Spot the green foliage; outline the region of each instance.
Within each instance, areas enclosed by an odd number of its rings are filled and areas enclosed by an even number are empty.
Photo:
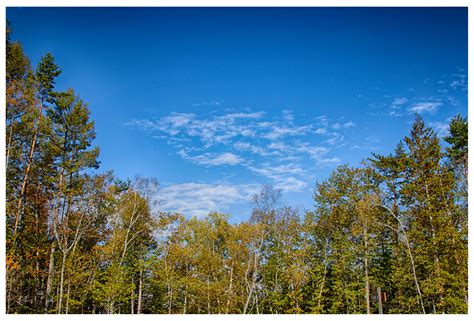
[[[38,79],[39,86],[38,90],[40,95],[45,98],[42,99],[52,104],[51,95],[54,88],[55,78],[59,76],[61,72],[60,68],[55,64],[54,57],[48,52],[41,60],[37,67],[36,76],[37,81]]]
[[[417,115],[410,132],[389,155],[374,155],[358,167],[340,166],[324,181],[317,183],[313,196],[316,207],[303,215],[298,210],[285,205],[280,191],[268,185],[252,198],[253,210],[249,221],[229,223],[229,215],[213,212],[202,218],[187,218],[181,213],[157,213],[155,194],[159,186],[157,180],[138,177],[133,180],[120,180],[111,172],[97,174],[99,149],[94,147],[95,131],[88,107],[73,90],[56,91],[55,79],[62,73],[51,54],[45,54],[34,73],[20,43],[11,41],[9,24],[7,28],[6,101],[6,313],[273,313],[378,313],[380,308],[385,313],[467,313],[468,283],[467,119],[457,116],[451,120],[449,134],[445,139],[449,145],[444,152],[434,131]]]
[[[450,126],[449,135],[444,140],[452,146],[446,148],[448,156],[450,160],[454,165],[461,164],[467,167],[468,147],[468,125],[467,118],[464,118],[460,115],[456,115],[450,122]]]

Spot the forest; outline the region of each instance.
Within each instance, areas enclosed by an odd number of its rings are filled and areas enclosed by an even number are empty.
[[[266,184],[250,201],[253,207],[250,220],[231,224],[228,214],[213,212],[201,220],[181,213],[161,212],[154,196],[159,186],[155,178],[137,177],[131,180],[120,180],[111,172],[99,172],[99,148],[94,145],[95,133],[88,106],[73,89],[56,91],[55,82],[62,72],[51,54],[45,54],[37,66],[31,66],[20,42],[11,40],[11,29],[8,24],[6,48],[6,307],[6,313],[105,314],[169,313],[174,314],[297,314],[302,313],[333,314],[468,313],[468,205],[467,190],[468,160],[468,120],[459,115],[451,119],[448,136],[440,137],[417,114],[410,131],[389,155],[372,154],[357,167],[338,166],[325,181],[315,182],[313,210],[302,212],[285,204],[280,190]]]

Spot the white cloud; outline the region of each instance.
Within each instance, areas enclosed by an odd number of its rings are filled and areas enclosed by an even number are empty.
[[[332,135],[333,137],[328,139],[322,142],[330,145],[335,145],[340,143],[344,140],[344,136],[336,133],[332,133]]]
[[[328,127],[329,128],[334,130],[338,130],[342,128],[346,128],[355,127],[356,123],[350,120],[344,123],[335,122],[335,123],[330,124],[329,118],[327,116],[323,115],[321,116],[315,118],[315,119],[320,127],[315,130],[314,133],[319,134],[327,134]]]
[[[262,136],[264,138],[271,140],[275,140],[280,139],[286,136],[299,136],[304,135],[310,132],[312,128],[312,125],[299,126],[293,127],[284,127],[277,124],[273,124],[270,131]]]
[[[245,151],[260,155],[260,156],[264,156],[277,155],[280,153],[276,151],[268,151],[264,148],[263,147],[254,145],[250,143],[241,141],[238,141],[233,144],[233,147],[239,151]]]
[[[452,89],[456,90],[460,89],[462,91],[466,91],[468,87],[467,82],[467,75],[465,74],[458,73],[452,75],[452,80],[449,85]]]
[[[378,143],[380,142],[380,138],[379,138],[375,136],[368,136],[367,138],[366,136],[366,141],[370,143]]]
[[[226,119],[232,121],[236,120],[237,119],[257,119],[261,117],[266,113],[263,112],[256,112],[252,113],[234,113],[228,114],[221,116],[215,117],[218,119]]]
[[[190,161],[196,164],[206,166],[212,166],[231,165],[235,165],[245,162],[242,158],[237,155],[228,152],[220,154],[211,153],[207,153],[195,156],[189,156],[184,150],[180,150],[178,153],[182,158]]]
[[[312,166],[324,166],[340,162],[339,157],[329,156],[330,148],[317,145],[306,141],[310,136],[313,140],[315,134],[325,136],[324,144],[334,145],[343,141],[344,137],[330,128],[340,129],[357,126],[352,120],[332,124],[326,115],[321,116],[315,119],[314,124],[295,124],[295,117],[292,111],[287,109],[283,111],[280,120],[264,120],[265,112],[235,112],[219,115],[212,115],[204,117],[191,113],[172,113],[156,120],[138,120],[127,123],[151,133],[151,137],[162,139],[177,149],[177,154],[185,160],[197,165],[206,167],[217,166],[231,166],[242,165],[250,171],[269,180],[270,183],[286,191],[298,191],[307,185],[309,179],[308,172],[299,163],[308,161]],[[251,153],[260,156],[264,159],[244,157],[244,153]]]
[[[324,155],[328,153],[328,148],[320,146],[313,146],[308,143],[300,143],[296,146],[295,150],[301,153],[306,153],[314,159],[318,159],[322,157]]]
[[[276,182],[275,187],[277,189],[279,189],[285,192],[290,191],[291,191],[295,192],[300,191],[305,188],[308,184],[305,182],[299,179],[297,179],[293,177],[286,177]]]
[[[356,125],[356,123],[352,121],[349,121],[345,123],[341,126],[344,128],[348,128],[357,126]]]
[[[320,166],[324,166],[330,164],[335,164],[340,162],[340,159],[336,157],[328,158],[324,157],[329,153],[330,150],[328,148],[320,146],[311,146],[310,144],[306,143],[301,143],[303,144],[299,144],[296,150],[302,153],[307,153],[315,162],[316,160],[316,165]]]
[[[293,144],[285,144],[281,142],[273,142],[267,146],[268,148],[277,150],[287,156],[282,156],[277,158],[281,161],[297,160],[301,159],[301,155],[307,155],[314,161],[316,161],[316,165],[324,165],[330,163],[325,157],[330,151],[330,149],[322,146],[318,146],[305,142],[296,142]],[[335,133],[333,138],[336,140],[342,141],[342,136],[336,133]],[[332,159],[334,161],[336,160]]]
[[[442,105],[440,102],[421,102],[423,103],[418,103],[411,106],[408,110],[409,112],[414,113],[426,113],[424,112],[434,113],[437,109],[438,107]]]
[[[221,184],[210,184],[194,183],[190,183],[176,184],[165,187],[159,191],[156,197],[160,202],[159,208],[163,211],[176,212],[181,213],[187,216],[193,216],[202,217],[213,211],[224,211],[231,205],[239,202],[250,201],[252,195],[259,191],[260,186],[256,184],[239,185]]]
[[[395,98],[390,105],[391,110],[392,109],[388,114],[390,116],[394,117],[398,117],[403,116],[403,114],[400,110],[400,109],[403,105],[407,104],[409,100],[405,97],[398,97],[400,98]]]
[[[255,172],[269,178],[276,178],[278,174],[279,175],[294,174],[299,174],[303,173],[303,169],[293,163],[292,163],[285,165],[273,166],[269,166],[262,168],[258,168],[249,166],[250,169]]]
[[[211,100],[213,101],[204,102],[200,103],[196,103],[191,106],[197,107],[195,106],[207,106],[205,105],[212,106],[219,106],[221,105],[221,101]]]
[[[398,112],[394,110],[393,110],[389,112],[389,115],[393,117],[398,117],[403,116],[403,114]]]
[[[448,135],[450,126],[449,125],[451,118],[449,118],[445,121],[447,122],[441,122],[437,121],[428,123],[429,126],[433,128],[433,129],[438,135],[443,136],[443,137]]]
[[[291,147],[290,146],[285,144],[281,142],[271,142],[268,146],[268,148],[281,151],[287,153],[291,151]]]
[[[245,137],[254,137],[256,136],[256,132],[254,130],[246,128],[245,128],[241,130],[240,134]]]
[[[394,99],[392,103],[391,104],[391,108],[396,109],[400,108],[400,107],[408,102],[408,99],[405,97],[402,97]]]
[[[327,127],[329,123],[328,118],[326,115],[322,115],[315,118],[315,120],[317,120],[319,124],[323,125],[323,126]]]
[[[147,119],[144,119],[140,120],[132,120],[125,123],[125,126],[137,127],[144,131],[151,131],[155,130],[157,125],[156,124],[155,122]]]
[[[210,119],[198,119],[195,114],[189,113],[173,113],[163,117],[155,121],[145,120],[128,122],[129,125],[133,125],[148,131],[160,132],[166,135],[175,137],[175,141],[190,139],[199,139],[206,149],[216,144],[228,144],[232,138],[239,136],[250,137],[255,136],[255,132],[250,124],[240,123],[250,120],[255,120],[263,116],[265,112],[256,112],[252,113],[232,113],[214,117]]]
[[[306,172],[298,165],[293,163],[288,163],[290,164],[275,166],[271,166],[268,164],[263,164],[263,167],[258,167],[248,166],[249,169],[254,172],[271,180],[275,187],[283,190],[284,191],[299,191],[303,188],[307,186],[306,182],[300,179],[295,177],[295,175],[298,176],[302,175]]]
[[[282,118],[286,121],[291,123],[292,121],[293,123],[294,117],[293,112],[290,110],[285,109],[285,110],[282,111]]]
[[[177,113],[170,114],[172,115],[167,116],[162,119],[162,122],[174,128],[176,128],[185,126],[190,123],[193,118],[195,118],[195,114]]]
[[[339,158],[335,157],[331,158],[322,158],[318,160],[318,165],[320,165],[337,164],[341,162],[341,160]]]
[[[457,99],[452,96],[447,96],[447,98],[446,98],[451,105],[453,106],[457,106],[459,104],[457,100]]]

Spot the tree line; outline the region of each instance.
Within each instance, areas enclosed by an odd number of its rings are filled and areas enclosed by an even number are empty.
[[[231,224],[228,215],[215,212],[202,219],[185,217],[182,213],[159,212],[153,197],[159,187],[155,179],[138,177],[132,180],[119,180],[111,172],[99,173],[99,149],[94,146],[94,125],[87,105],[73,90],[57,91],[54,83],[62,71],[51,54],[46,54],[36,67],[32,67],[19,42],[12,41],[8,24],[6,51],[6,313],[244,313],[467,313],[468,281],[467,119],[458,115],[451,120],[444,148],[435,132],[417,115],[409,133],[390,155],[373,155],[356,167],[344,165],[335,169],[327,180],[316,184],[314,192],[314,209],[304,213],[283,203],[280,191],[268,185],[252,198],[253,209],[249,221]]]

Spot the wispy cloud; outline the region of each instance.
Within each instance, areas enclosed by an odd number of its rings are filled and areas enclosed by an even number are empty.
[[[177,154],[183,159],[199,166],[210,167],[240,165],[255,175],[265,178],[270,183],[285,191],[297,191],[306,187],[310,176],[307,168],[299,164],[307,163],[314,167],[333,165],[340,162],[339,158],[330,154],[335,146],[343,142],[344,138],[340,131],[346,131],[357,125],[349,119],[342,122],[331,122],[329,118],[324,115],[317,118],[311,123],[299,123],[291,110],[285,109],[278,118],[265,118],[266,114],[262,111],[256,112],[235,112],[204,117],[191,113],[172,113],[156,120],[138,120],[132,121],[126,124],[150,132],[152,137],[163,140],[177,149]],[[319,144],[315,142],[316,138],[320,140]]]
[[[368,136],[367,138],[366,136],[366,141],[370,143],[378,143],[380,142],[380,138],[379,138],[376,136]]]
[[[180,150],[178,153],[182,158],[190,161],[196,164],[206,166],[236,165],[245,161],[237,155],[228,152],[219,154],[213,153],[205,153],[200,155],[194,156],[189,156],[184,150]]]
[[[341,126],[344,128],[348,128],[357,126],[356,125],[356,123],[352,121],[349,121],[345,123]]]
[[[220,101],[214,100],[210,100],[212,101],[207,101],[199,103],[196,103],[192,105],[193,107],[200,106],[220,106],[222,102]]]
[[[229,143],[231,139],[238,136],[249,137],[256,134],[248,124],[241,124],[241,120],[254,120],[263,116],[264,112],[257,112],[255,113],[232,113],[214,117],[210,119],[199,119],[194,113],[173,113],[154,121],[146,120],[140,120],[127,123],[129,125],[136,126],[148,131],[160,132],[165,135],[174,136],[175,141],[198,138],[206,149],[216,144]]]
[[[306,187],[308,186],[308,183],[299,179],[289,176],[291,177],[285,177],[278,181],[276,181],[275,188],[279,189],[285,192],[289,191],[296,192],[301,191]]]
[[[400,98],[395,98],[392,102],[390,106],[394,109],[399,109],[400,107],[408,102],[408,99],[405,97],[398,97]]]
[[[338,133],[332,133],[331,135],[332,137],[322,142],[329,145],[334,145],[342,143],[344,139],[344,136]]]
[[[293,122],[294,118],[293,112],[290,110],[286,109],[282,111],[282,118],[286,121],[290,123]]]
[[[331,128],[337,130],[343,128],[349,128],[354,127],[357,125],[351,120],[347,122],[342,124],[338,123],[335,123],[331,125]]]
[[[239,151],[246,152],[250,152],[262,156],[279,155],[280,153],[276,151],[269,151],[264,148],[263,147],[254,145],[248,142],[240,141],[238,141],[233,144],[234,148]]]
[[[329,124],[329,120],[327,116],[326,115],[322,115],[315,118],[315,120],[321,125],[325,127],[327,127]]]
[[[269,126],[270,130],[265,134],[261,137],[271,140],[275,140],[283,138],[287,136],[301,136],[310,133],[314,126],[310,125],[298,126],[282,126],[278,124],[274,123]]]
[[[412,113],[435,113],[438,108],[438,107],[442,105],[440,102],[420,102],[422,103],[417,103],[408,108],[408,111]]]
[[[328,164],[326,156],[330,151],[330,149],[326,147],[314,145],[307,142],[295,142],[292,144],[286,144],[282,142],[273,142],[267,146],[269,148],[278,151],[282,156],[278,159],[285,160],[295,160],[300,158],[300,155],[306,155],[310,157],[312,161],[316,161],[316,165]],[[337,158],[332,158],[333,161]]]
[[[443,137],[448,135],[450,127],[449,124],[451,120],[451,117],[448,117],[445,122],[439,121],[429,122],[428,125],[433,128],[433,129],[438,135]]]
[[[263,168],[259,168],[251,167],[252,166],[248,167],[255,172],[267,177],[272,178],[276,178],[275,174],[276,175],[278,175],[285,174],[283,175],[292,174],[299,174],[303,173],[303,169],[297,165],[292,163],[289,163],[291,164],[276,166],[269,166],[269,164],[264,164],[267,165]]]
[[[307,186],[307,182],[301,180],[298,176],[302,175],[305,171],[297,164],[291,163],[285,165],[275,166],[271,166],[267,163],[260,167],[249,166],[250,170],[269,179],[274,183],[275,187],[280,189],[284,191],[299,191],[303,188]]]
[[[395,117],[399,117],[403,116],[403,114],[394,110],[393,110],[389,112],[389,116]]]
[[[461,68],[459,73],[452,74],[451,77],[452,79],[449,85],[453,90],[456,90],[467,91],[468,86],[467,81],[467,75],[464,73],[461,72],[463,71]]]
[[[238,185],[232,184],[223,184],[184,183],[170,185],[160,190],[156,196],[159,201],[159,208],[163,211],[177,212],[182,213],[187,216],[191,216],[202,217],[213,211],[225,211],[231,205],[241,202],[246,202],[250,200],[252,195],[259,191],[260,186],[256,184]]]

